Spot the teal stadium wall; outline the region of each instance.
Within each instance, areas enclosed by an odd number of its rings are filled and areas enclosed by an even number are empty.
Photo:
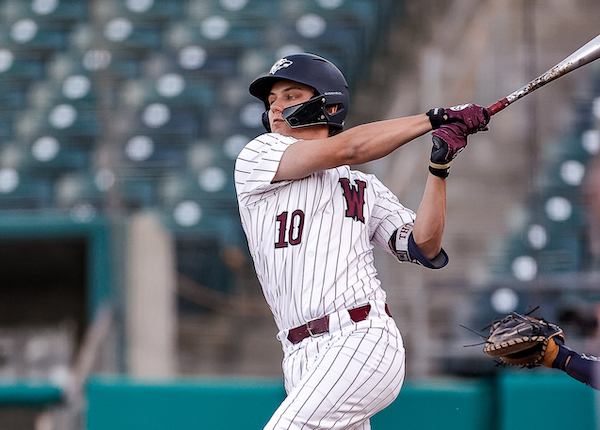
[[[600,425],[596,411],[600,405],[599,393],[587,386],[562,373],[531,372],[521,371],[506,373],[498,381],[498,392],[499,422],[498,430],[528,430],[535,428],[550,430],[562,430],[566,429],[589,430],[600,429]]]
[[[398,398],[391,406],[372,418],[373,430],[413,429],[426,430],[513,430],[539,428],[549,430],[566,428],[584,430],[597,429],[595,409],[595,391],[563,374],[555,372],[531,372],[520,371],[502,373],[497,379],[489,380],[407,381]],[[171,429],[234,430],[245,429],[261,429],[285,396],[282,381],[266,379],[185,379],[166,382],[144,381],[118,377],[98,377],[89,382],[88,393],[87,430]]]

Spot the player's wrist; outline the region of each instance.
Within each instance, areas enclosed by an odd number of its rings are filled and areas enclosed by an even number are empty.
[[[449,162],[444,164],[440,164],[430,160],[429,167],[429,172],[434,175],[441,178],[446,179],[449,175],[449,171],[452,164],[452,161]]]
[[[552,362],[550,367],[565,371],[566,371],[567,365],[570,359],[574,352],[567,347],[559,343],[557,346],[557,352],[555,357]]]
[[[449,153],[449,148],[446,142],[440,137],[434,135],[432,139],[432,149],[429,164],[429,172],[434,175],[443,178],[448,178],[450,168],[453,162],[452,158]]]
[[[445,112],[444,108],[431,108],[426,114],[429,118],[430,123],[433,130],[440,128],[448,120],[448,116]]]
[[[553,364],[557,357],[559,351],[559,347],[555,341],[552,338],[548,340],[546,347],[546,352],[539,363],[547,367],[553,367]]]

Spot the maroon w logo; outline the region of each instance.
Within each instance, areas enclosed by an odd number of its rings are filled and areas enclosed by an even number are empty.
[[[364,190],[366,186],[366,182],[364,181],[356,180],[356,186],[351,186],[349,178],[340,178],[339,182],[340,182],[347,205],[345,216],[364,223],[365,222],[363,210],[364,204]]]

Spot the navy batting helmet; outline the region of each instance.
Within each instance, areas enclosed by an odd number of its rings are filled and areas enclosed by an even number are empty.
[[[315,89],[315,97],[303,103],[286,108],[282,113],[283,119],[293,128],[315,125],[329,125],[333,133],[342,131],[349,104],[349,96],[348,85],[344,76],[340,70],[328,60],[313,54],[304,53],[291,55],[279,59],[271,68],[269,73],[254,80],[248,88],[251,94],[264,102],[266,111],[263,115],[263,123],[266,129],[270,132],[270,127],[268,119],[268,96],[273,85],[277,81],[285,79],[307,85]],[[329,115],[326,108],[333,105],[337,106],[337,110]]]

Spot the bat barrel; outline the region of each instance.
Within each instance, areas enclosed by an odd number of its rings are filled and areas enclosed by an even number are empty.
[[[599,58],[600,58],[600,35],[598,35],[568,57],[560,63],[567,63],[571,64],[571,69],[575,69],[591,62]]]
[[[527,95],[550,82],[582,66],[600,58],[600,34],[568,57],[541,75],[524,86],[488,107],[488,111],[490,115],[494,115],[508,106],[515,101]]]

